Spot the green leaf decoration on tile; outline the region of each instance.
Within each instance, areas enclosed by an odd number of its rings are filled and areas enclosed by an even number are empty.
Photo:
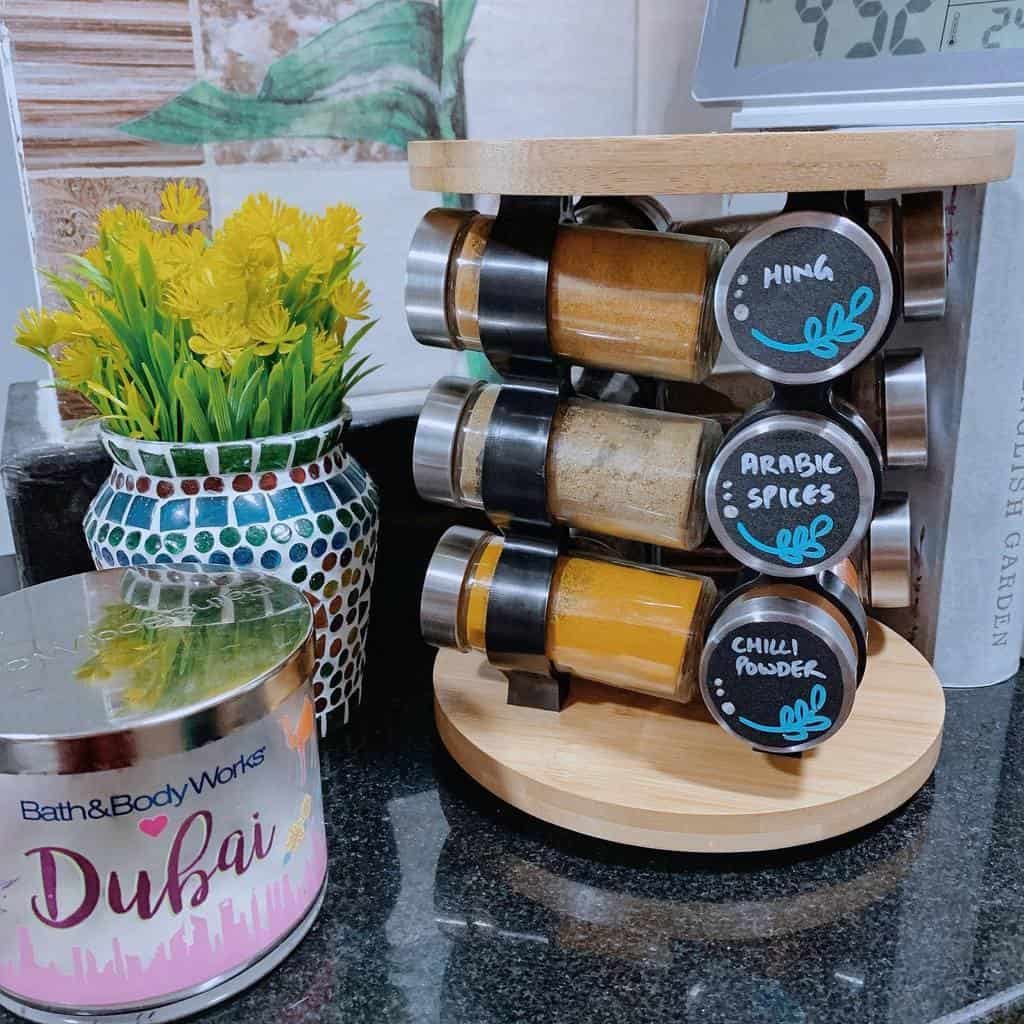
[[[288,137],[355,139],[380,142],[404,148],[411,139],[465,137],[464,63],[476,0],[442,0],[440,5],[422,0],[379,0],[344,19],[270,65],[256,95],[231,92],[202,81],[145,116],[120,126],[125,133],[158,142],[186,145]]]

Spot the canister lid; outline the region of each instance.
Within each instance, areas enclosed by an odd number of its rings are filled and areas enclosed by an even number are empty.
[[[413,448],[413,477],[418,492],[425,500],[456,506],[461,505],[455,485],[454,475],[459,427],[464,409],[471,396],[484,386],[483,382],[455,377],[443,377],[438,380],[428,393],[418,419]]]
[[[0,774],[74,774],[119,768],[201,747],[263,717],[309,678],[313,667],[312,611],[301,591],[264,574],[185,564],[142,566],[88,573],[35,586],[0,598],[0,671],[5,679],[4,712],[0,719]]]
[[[775,576],[792,578],[810,575],[839,562],[854,550],[868,530],[876,500],[875,471],[864,445],[848,430],[817,412],[771,412],[731,432],[716,455],[709,470],[705,490],[709,524],[722,547],[746,566]]]
[[[866,548],[864,562],[867,577],[864,598],[868,605],[875,608],[902,608],[911,605],[912,563],[912,543],[909,495],[902,493],[886,493],[881,499],[879,509],[872,522],[865,544]]]
[[[483,531],[466,527],[457,526],[449,528],[442,536],[428,565],[421,600],[420,620],[423,639],[433,646],[450,648],[459,647],[458,622],[459,606],[468,571],[476,551],[489,535]]]
[[[819,745],[843,725],[852,709],[857,683],[857,654],[840,620],[815,604],[792,597],[742,595],[724,610],[710,629],[702,654],[700,669],[700,689],[710,712],[724,729],[758,749],[781,753],[793,753]]]
[[[414,233],[406,263],[405,294],[405,306],[408,325],[415,338],[422,344],[446,348],[459,347],[449,331],[447,319],[447,288],[449,261],[458,234],[469,218],[475,215],[475,211],[435,208],[425,215]]]
[[[739,241],[724,260],[715,288],[715,316],[721,336],[740,361],[771,381],[788,384],[822,383],[839,376],[869,356],[887,335],[892,317],[895,288],[889,260],[877,238],[848,218],[819,210],[785,213],[762,223]]]

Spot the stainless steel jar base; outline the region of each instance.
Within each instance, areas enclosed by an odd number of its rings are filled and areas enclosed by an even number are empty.
[[[316,900],[307,913],[285,938],[265,954],[236,973],[212,980],[199,990],[170,1002],[143,1008],[137,1006],[133,1009],[80,1011],[49,1009],[22,1001],[7,991],[0,989],[0,1005],[17,1016],[42,1024],[137,1024],[141,1021],[152,1024],[177,1020],[206,1010],[236,995],[265,977],[288,957],[305,937],[315,922],[324,901],[327,882],[326,878]]]

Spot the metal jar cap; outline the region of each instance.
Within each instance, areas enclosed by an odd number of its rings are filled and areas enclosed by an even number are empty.
[[[835,379],[868,357],[886,337],[892,319],[895,288],[890,261],[877,238],[849,218],[819,210],[784,213],[762,223],[735,245],[725,260],[715,286],[714,303],[715,318],[723,340],[741,362],[772,382],[795,385],[821,383]]]
[[[413,447],[413,476],[417,491],[425,500],[455,506],[461,505],[455,482],[454,472],[460,422],[467,403],[473,394],[485,386],[483,382],[456,377],[443,377],[438,380],[428,393],[418,418]]]
[[[851,400],[881,444],[885,468],[922,468],[928,465],[928,420],[926,364],[921,349],[889,351],[856,369],[851,376]]]
[[[75,774],[131,767],[137,763],[192,750],[264,717],[311,677],[314,663],[312,609],[299,589],[265,574],[186,564],[141,566],[87,573],[38,585],[0,598],[0,618],[4,632],[2,668],[5,708],[0,724],[0,774]]]
[[[865,544],[865,555],[861,562],[867,578],[862,584],[863,596],[866,603],[872,608],[903,608],[911,605],[912,557],[911,517],[909,499],[906,493],[886,493],[882,498],[878,512],[872,522]]]
[[[943,317],[946,308],[947,256],[946,220],[944,197],[941,191],[904,194],[901,199],[903,244],[902,249],[904,308],[904,317],[909,320],[933,319]]]
[[[439,541],[428,565],[421,596],[420,617],[421,631],[424,641],[436,647],[455,648],[461,646],[458,631],[459,606],[467,575],[475,553],[490,535],[480,530],[459,526],[448,528]]]
[[[883,360],[881,394],[883,406],[885,462],[887,468],[924,468],[928,462],[928,417],[926,365],[922,350],[898,350],[886,352]]]
[[[857,548],[869,528],[876,501],[875,470],[865,446],[852,432],[822,414],[807,412],[770,412],[732,431],[716,455],[707,476],[705,495],[710,525],[722,548],[745,565],[771,575],[788,578],[809,576],[842,560]]]
[[[700,664],[700,689],[705,702],[716,721],[727,731],[760,750],[777,753],[794,753],[819,745],[842,726],[852,710],[857,684],[857,655],[837,611],[835,616],[813,603],[790,596],[741,595],[721,613],[708,634]]]
[[[448,328],[447,309],[448,272],[451,254],[459,233],[468,220],[476,215],[475,211],[434,208],[425,215],[414,233],[406,263],[405,294],[405,307],[408,325],[414,337],[422,344],[451,349],[460,347]]]

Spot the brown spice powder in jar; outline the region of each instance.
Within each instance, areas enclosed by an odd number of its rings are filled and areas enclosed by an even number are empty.
[[[582,530],[684,550],[697,547],[707,534],[707,522],[703,494],[706,471],[721,441],[721,428],[714,421],[584,399],[568,399],[560,404],[553,420],[547,459],[548,507],[553,520]],[[501,386],[485,385],[472,397],[460,423],[455,472],[460,499],[464,505],[483,509],[482,486],[483,458],[489,424]]]
[[[707,468],[721,440],[721,428],[712,421],[582,399],[571,399],[562,404],[555,415],[547,462],[549,507],[555,519],[584,530],[687,550],[699,545],[708,531],[703,492]]]
[[[548,283],[548,324],[551,346],[556,355],[578,365],[622,371],[670,380],[699,381],[709,373],[721,344],[714,318],[712,296],[715,279],[728,248],[721,240],[647,231],[564,225],[558,229],[550,263]],[[479,318],[480,271],[494,221],[491,216],[469,215],[454,240],[447,278],[447,315],[449,331],[457,347],[482,351]]]
[[[673,380],[702,380],[717,358],[720,340],[714,321],[712,295],[716,274],[728,249],[722,241],[661,233],[576,226],[560,228],[556,237],[548,289],[550,338],[556,354],[578,364]]]
[[[450,318],[454,319],[454,333],[462,342],[465,348],[480,351],[479,303],[480,275],[483,255],[493,227],[494,218],[474,214],[469,219],[453,248],[453,258],[448,277],[449,287],[448,309]]]
[[[463,504],[476,508],[483,508],[482,491],[483,457],[487,434],[494,407],[501,389],[499,385],[485,385],[471,398],[467,409],[463,413],[460,425],[455,467],[457,488]]]

